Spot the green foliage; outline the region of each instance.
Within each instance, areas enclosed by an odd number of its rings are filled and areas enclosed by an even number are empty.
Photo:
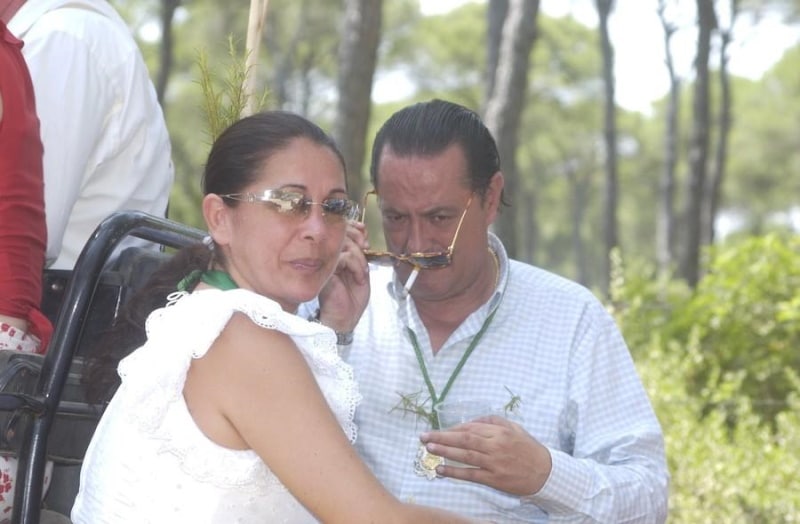
[[[207,52],[203,51],[198,52],[197,64],[200,74],[198,82],[203,94],[203,108],[208,125],[209,144],[213,142],[224,130],[239,119],[247,104],[247,96],[244,89],[244,84],[248,71],[246,64],[246,55],[240,56],[237,52],[232,35],[229,39],[229,52],[230,62],[222,82],[222,91],[215,86],[214,72],[209,68]],[[259,109],[264,107],[267,95],[266,91],[256,105]]]
[[[797,138],[800,134],[800,122],[796,117],[800,101],[800,45],[786,52],[781,60],[758,82],[739,81],[734,84],[734,126],[731,136],[731,153],[729,163],[729,177],[726,183],[726,204],[736,209],[747,210],[751,231],[769,230],[770,226],[767,219],[771,213],[798,204],[797,196],[800,192],[800,181],[797,176],[800,169],[800,150],[797,146]]]
[[[209,64],[209,52],[204,49],[198,50],[196,62],[198,73],[195,87],[199,86],[201,95],[199,103],[204,117],[198,124],[205,134],[202,162],[215,139],[228,127],[239,119],[248,102],[244,87],[244,81],[247,74],[246,51],[240,51],[233,36],[228,37],[228,56],[227,67],[220,72],[219,61],[213,69]],[[199,205],[202,196],[197,178],[183,176],[179,173],[170,198],[170,218],[199,227],[204,227]],[[184,159],[181,165],[191,163],[194,159],[189,159],[183,143],[175,140],[173,148],[175,157]],[[265,90],[260,96],[255,106],[256,111],[266,107],[269,93]]]
[[[379,49],[380,61],[383,67],[390,70],[399,66],[403,67],[408,63],[409,55],[413,54],[417,44],[416,39],[418,35],[416,29],[422,17],[418,0],[394,0],[390,2],[384,2],[383,9],[383,21],[381,35],[381,44]]]
[[[724,374],[711,356],[698,346],[696,339],[687,347],[675,342],[667,343],[655,337],[638,359],[639,369],[665,433],[665,442],[671,479],[670,492],[670,523],[719,523],[723,522],[774,523],[800,522],[800,484],[797,473],[800,463],[800,399],[797,383],[793,387],[786,409],[777,416],[774,430],[763,424],[760,415],[742,390],[742,373]],[[709,378],[699,393],[684,378],[701,372]],[[730,413],[735,414],[736,424],[730,425]]]
[[[414,101],[436,97],[449,99],[473,108],[480,107],[485,59],[484,39],[485,27],[485,6],[477,4],[467,4],[447,14],[427,17],[420,16],[418,6],[413,6],[406,2],[385,2],[385,20],[381,54],[382,66],[391,71],[401,71],[414,79],[415,86]]]
[[[771,419],[782,409],[791,384],[785,373],[786,368],[800,371],[800,274],[800,237],[771,234],[766,236],[745,238],[711,250],[708,273],[701,281],[692,299],[675,318],[676,328],[684,332],[690,326],[695,327],[701,348],[711,353],[723,372],[734,373],[744,371],[742,390],[767,419]],[[706,373],[700,373],[695,377],[699,386],[704,381]]]
[[[611,290],[612,309],[623,330],[664,431],[671,477],[670,522],[687,523],[746,522],[763,523],[800,522],[800,483],[796,474],[800,465],[800,368],[797,352],[800,341],[800,237],[772,235],[743,238],[713,250],[708,255],[707,273],[693,292],[680,282],[657,277],[652,264],[620,259],[617,252]]]
[[[625,335],[632,347],[646,346],[655,333],[664,340],[673,341],[686,348],[693,338],[723,374],[743,373],[741,388],[766,420],[772,420],[784,406],[792,385],[784,370],[788,368],[800,372],[800,291],[800,237],[771,234],[759,237],[748,237],[732,241],[709,251],[707,273],[693,292],[681,283],[667,280],[659,280],[652,264],[631,262],[632,268],[616,268],[612,283],[612,303],[624,327]],[[696,392],[700,392],[709,379],[710,369],[702,368],[691,377]]]
[[[623,259],[618,249],[611,253],[612,261],[612,271],[609,294],[610,300],[610,308],[620,322],[625,338],[635,358],[642,348],[647,348],[655,336],[666,340],[688,338],[689,330],[682,333],[676,333],[673,327],[673,319],[691,300],[691,291],[684,281],[673,279],[666,275],[659,275],[654,263],[641,258],[632,257]]]
[[[332,108],[325,95],[336,83],[337,60],[344,4],[343,0],[270,0],[264,32],[264,47],[261,55],[264,65],[263,76],[273,94],[270,101],[272,106],[295,111],[319,122],[321,116]]]
[[[208,67],[207,54],[201,50],[198,54],[198,67],[200,71],[200,78],[198,82],[202,90],[203,96],[203,108],[208,124],[208,131],[210,142],[214,141],[224,130],[238,118],[245,106],[245,99],[243,87],[245,76],[244,69],[235,66],[229,69],[225,84],[227,88],[228,103],[224,104],[222,100],[223,93],[216,91],[212,82],[212,74]]]

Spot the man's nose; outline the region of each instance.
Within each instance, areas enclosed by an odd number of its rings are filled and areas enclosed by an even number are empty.
[[[415,253],[424,252],[427,248],[425,223],[422,220],[412,219],[409,222],[405,248],[405,253]]]

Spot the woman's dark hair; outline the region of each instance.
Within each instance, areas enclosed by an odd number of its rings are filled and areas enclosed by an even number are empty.
[[[286,148],[293,139],[306,138],[319,145],[327,147],[336,154],[344,169],[345,165],[344,158],[333,140],[319,127],[305,118],[293,113],[282,111],[267,111],[243,118],[232,125],[219,135],[212,147],[204,171],[202,185],[203,194],[227,194],[240,192],[256,180],[259,170],[273,154]],[[234,206],[236,201],[225,201]]]
[[[304,138],[330,149],[345,168],[344,158],[332,138],[318,126],[301,116],[286,111],[266,111],[240,119],[221,133],[212,146],[203,174],[202,195],[239,193],[256,181],[265,162],[274,154],[286,148],[293,139]],[[214,251],[203,243],[181,249],[155,271],[144,286],[133,295],[123,308],[112,326],[89,352],[87,370],[83,378],[88,400],[99,403],[109,399],[120,383],[115,370],[119,360],[144,343],[146,339],[144,325],[151,311],[166,305],[168,295],[176,290],[177,283],[194,270],[205,270],[210,266]],[[223,199],[227,206],[237,206],[239,201]]]

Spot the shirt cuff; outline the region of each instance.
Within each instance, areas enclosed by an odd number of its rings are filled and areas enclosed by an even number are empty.
[[[526,504],[534,504],[551,515],[565,514],[573,512],[575,507],[579,507],[583,499],[583,495],[590,490],[592,480],[590,476],[586,474],[585,468],[580,468],[580,461],[561,451],[549,449],[551,455],[552,467],[548,478],[543,486],[537,493],[521,497],[521,503]]]

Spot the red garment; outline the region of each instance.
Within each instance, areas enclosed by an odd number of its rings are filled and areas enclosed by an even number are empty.
[[[53,328],[39,310],[42,293],[42,273],[45,259],[46,235],[42,162],[43,150],[35,107],[34,93],[28,70],[21,53],[22,43],[9,32],[4,23],[0,21],[0,92],[2,96],[3,112],[0,124],[0,314],[28,319],[30,332],[41,340],[41,351],[45,349]]]

